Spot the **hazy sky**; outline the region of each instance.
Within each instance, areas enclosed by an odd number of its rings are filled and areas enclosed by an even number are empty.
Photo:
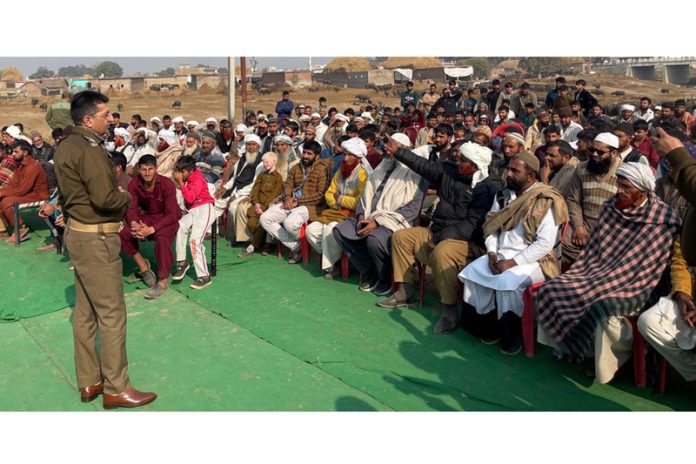
[[[45,66],[49,69],[57,72],[60,67],[83,64],[87,66],[91,66],[102,61],[113,61],[119,64],[124,70],[124,75],[130,75],[140,72],[151,72],[170,67],[177,68],[181,64],[195,65],[200,63],[217,67],[227,67],[227,57],[0,57],[0,68],[11,66],[17,67],[25,76],[33,73],[41,66]],[[259,68],[274,66],[278,68],[289,68],[306,67],[308,57],[256,57]],[[313,64],[324,64],[330,61],[332,57],[312,57]],[[249,56],[247,61],[250,65]]]

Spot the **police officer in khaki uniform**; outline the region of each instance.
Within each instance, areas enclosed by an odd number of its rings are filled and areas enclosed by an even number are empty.
[[[74,266],[76,298],[73,317],[74,350],[78,381],[83,402],[90,402],[103,392],[103,404],[105,408],[136,407],[155,401],[157,394],[141,392],[131,387],[127,371],[126,338],[126,310],[122,282],[122,262],[119,255],[121,246],[118,232],[122,226],[121,221],[131,201],[130,194],[119,188],[103,139],[112,120],[107,104],[108,97],[96,91],[83,91],[73,97],[70,110],[75,127],[68,127],[66,131],[69,135],[59,146],[54,155],[55,171],[67,225],[65,233],[65,242]],[[100,349],[97,351],[97,332],[100,339]]]

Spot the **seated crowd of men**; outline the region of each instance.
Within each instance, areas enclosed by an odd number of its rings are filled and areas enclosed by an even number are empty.
[[[151,118],[149,123],[136,114],[127,125],[116,112],[106,140],[121,187],[131,193],[132,202],[120,234],[123,254],[133,258],[150,289],[145,298],[156,298],[166,291],[169,279],[182,280],[190,267],[186,259],[189,246],[197,278],[192,287],[198,289],[211,284],[203,243],[212,223],[224,215],[225,234],[242,247],[239,258],[271,253],[277,242],[290,250],[289,264],[300,262],[302,238],[321,256],[321,266],[327,280],[341,275],[338,263],[344,253],[361,276],[359,290],[385,297],[376,304],[384,308],[414,307],[418,299],[417,278],[419,266],[429,267],[443,308],[433,332],[445,335],[461,326],[488,344],[499,343],[503,354],[518,354],[522,346],[523,292],[533,284],[544,283],[538,294],[539,341],[571,360],[594,356],[594,374],[599,382],[608,383],[631,354],[631,318],[640,315],[637,326],[649,342],[688,380],[696,380],[696,312],[690,266],[696,263],[693,210],[696,173],[694,120],[683,99],[654,106],[648,97],[641,98],[639,110],[627,103],[611,118],[579,79],[572,94],[562,76],[542,102],[525,82],[519,86],[494,80],[491,88],[462,90],[451,80],[440,95],[434,83],[422,94],[409,82],[397,108],[367,106],[357,114],[351,107],[340,113],[320,98],[316,111],[309,105],[295,105],[285,91],[273,114],[249,111],[241,124],[207,118],[203,123],[168,116]],[[25,138],[19,124],[3,128],[3,157],[0,167],[0,219],[12,231],[11,203],[49,199],[52,150],[36,132]],[[157,275],[138,249],[142,240],[154,241]],[[64,224],[54,199],[39,212],[58,228]],[[8,241],[25,240],[30,232],[24,227]],[[53,133],[57,144],[71,127]]]

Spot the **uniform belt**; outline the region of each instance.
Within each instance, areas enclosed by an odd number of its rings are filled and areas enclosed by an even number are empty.
[[[71,218],[68,223],[68,227],[72,230],[80,232],[93,233],[100,233],[104,234],[111,233],[118,233],[122,230],[123,226],[123,222],[115,222],[95,224],[84,224],[77,221]]]

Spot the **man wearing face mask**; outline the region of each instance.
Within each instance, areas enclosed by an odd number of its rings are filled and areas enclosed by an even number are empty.
[[[619,366],[630,357],[632,337],[629,326],[621,319],[640,311],[657,285],[665,268],[669,265],[674,241],[678,235],[682,223],[677,213],[654,194],[655,180],[651,168],[640,163],[628,162],[616,170],[616,194],[603,204],[584,251],[568,272],[548,282],[539,290],[537,306],[540,328],[539,341],[557,348],[559,353],[572,359],[583,358],[594,337],[596,375],[600,384],[610,381]]]
[[[394,308],[414,306],[417,298],[417,292],[414,286],[415,276],[412,267],[416,260],[429,266],[433,271],[433,277],[443,305],[443,313],[434,328],[434,332],[440,334],[451,332],[457,327],[458,317],[457,273],[468,263],[485,253],[481,227],[497,193],[503,186],[499,177],[488,172],[492,150],[471,142],[463,143],[447,162],[432,162],[418,156],[406,148],[397,149],[395,142],[390,141],[387,147],[387,153],[432,183],[440,185],[438,192],[439,201],[433,215],[430,227],[414,227],[396,231],[392,238],[392,263],[394,271],[394,282],[400,285],[398,290],[389,298],[377,303],[379,307]]]
[[[580,252],[587,242],[591,233],[595,226],[603,203],[616,193],[616,170],[621,166],[622,162],[618,156],[619,139],[613,134],[604,132],[597,135],[593,143],[593,152],[589,159],[579,165],[570,182],[570,186],[566,197],[570,219],[570,228],[565,234],[563,246],[563,260],[569,264],[574,262]]]

